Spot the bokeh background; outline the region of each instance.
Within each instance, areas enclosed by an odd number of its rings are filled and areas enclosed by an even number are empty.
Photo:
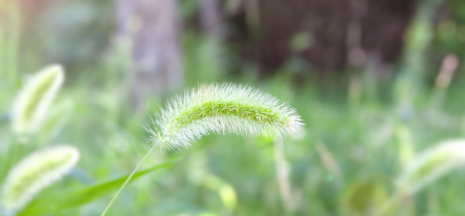
[[[418,153],[444,140],[465,137],[465,82],[463,62],[465,58],[465,0],[455,0],[120,0],[110,1],[76,0],[0,0],[0,152],[4,158],[15,139],[7,122],[13,100],[28,76],[48,65],[55,63],[62,64],[66,71],[66,82],[54,102],[56,110],[55,120],[43,127],[45,132],[37,135],[32,145],[23,150],[24,155],[45,146],[66,143],[77,147],[83,154],[74,173],[41,193],[52,193],[67,188],[77,188],[119,177],[130,172],[151,146],[143,126],[151,124],[151,119],[168,98],[204,83],[229,82],[253,86],[289,103],[302,116],[305,126],[298,134],[282,139],[254,138],[235,135],[209,135],[185,149],[154,152],[142,166],[146,167],[174,160],[171,167],[157,170],[132,182],[123,192],[107,215],[258,215],[306,215],[321,216],[344,215],[373,215],[395,192],[395,180],[405,164]],[[457,169],[405,200],[402,215],[465,215],[465,199],[463,193],[465,170]],[[111,198],[111,194],[103,198],[80,207],[50,213],[45,215],[99,215]]]

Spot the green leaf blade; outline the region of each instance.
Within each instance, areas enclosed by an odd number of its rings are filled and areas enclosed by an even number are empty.
[[[38,215],[56,211],[63,210],[83,205],[101,198],[118,189],[124,182],[129,175],[125,175],[125,176],[112,180],[82,189],[77,189],[46,194],[39,196],[35,199],[20,212],[16,216]],[[144,175],[161,168],[169,167],[172,163],[165,163],[137,172],[130,181],[132,181]]]

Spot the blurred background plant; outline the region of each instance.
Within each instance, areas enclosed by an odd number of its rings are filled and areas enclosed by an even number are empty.
[[[111,192],[132,169],[151,146],[145,140],[149,135],[143,128],[167,98],[199,83],[228,82],[252,85],[294,106],[306,124],[298,135],[280,140],[245,138],[234,135],[209,135],[185,150],[157,152],[148,158],[140,176],[163,162],[177,160],[170,167],[157,170],[134,181],[120,196],[108,215],[401,215],[465,215],[465,207],[460,193],[465,173],[463,168],[450,169],[450,161],[459,166],[461,154],[442,154],[421,166],[423,152],[442,152],[443,140],[465,137],[464,67],[461,63],[465,57],[465,2],[461,0],[353,0],[339,1],[317,0],[122,0],[112,1],[0,0],[0,152],[2,163],[18,140],[10,125],[15,97],[29,77],[45,65],[60,63],[66,68],[66,78],[39,131],[31,141],[33,145],[20,151],[17,160],[44,146],[59,143],[71,143],[81,152],[81,159],[76,168],[65,179],[42,191],[26,208],[45,215],[99,215],[109,201]],[[447,174],[435,181],[411,181],[419,184],[407,186],[416,192],[401,190],[398,181],[413,172],[411,167],[418,167],[421,178],[429,179],[446,169]],[[51,197],[72,192],[79,202],[59,201]],[[2,183],[8,170],[2,167],[0,179]],[[63,208],[54,209],[52,203]]]

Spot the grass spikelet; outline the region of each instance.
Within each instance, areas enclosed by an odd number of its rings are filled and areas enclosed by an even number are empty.
[[[35,132],[40,126],[40,124],[50,104],[59,90],[64,79],[64,73],[62,67],[58,65],[52,65],[40,71],[32,77],[30,79],[24,86],[14,102],[12,112],[12,129],[19,135],[27,135]]]
[[[39,191],[57,181],[64,175],[68,173],[77,162],[79,158],[79,153],[76,148],[69,146],[57,146],[48,149],[33,153],[33,154],[25,158],[11,170],[6,179],[3,186],[1,200],[5,208],[9,211],[15,211],[19,210],[27,204]]]
[[[423,152],[411,160],[406,166],[403,173],[400,176],[397,183],[401,190],[408,193],[413,194],[419,191],[427,185],[437,179],[451,171],[453,169],[465,163],[465,140],[453,140],[444,142]]]
[[[118,196],[147,157],[158,145],[161,148],[177,148],[190,145],[191,142],[203,136],[213,132],[224,133],[229,132],[254,136],[284,136],[292,134],[298,131],[303,124],[300,117],[293,108],[270,95],[246,86],[225,83],[223,84],[202,85],[197,88],[186,92],[181,96],[177,96],[158,114],[153,122],[153,128],[146,128],[152,135],[150,139],[154,144],[128,177],[124,183],[114,196],[100,216],[105,216]]]
[[[186,91],[184,95],[175,97],[156,117],[154,121],[154,127],[148,130],[152,135],[151,139],[155,142],[162,148],[178,148],[181,146],[186,146],[197,139],[213,132],[224,133],[228,132],[253,136],[279,136],[292,134],[298,130],[303,124],[300,117],[293,108],[270,95],[246,86],[225,83],[223,84],[202,85],[197,89]]]

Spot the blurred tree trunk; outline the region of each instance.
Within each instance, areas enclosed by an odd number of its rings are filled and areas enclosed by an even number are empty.
[[[118,33],[120,37],[130,42],[132,49],[132,59],[135,72],[133,79],[131,93],[133,97],[139,105],[146,98],[151,95],[160,95],[164,94],[168,91],[180,86],[183,80],[181,65],[179,46],[179,38],[180,24],[177,14],[177,0],[118,0]]]
[[[325,73],[343,71],[348,67],[365,67],[369,61],[374,61],[382,65],[388,65],[398,60],[402,53],[404,33],[414,14],[417,0],[285,0],[248,0],[242,1],[241,10],[235,14],[245,17],[257,17],[258,24],[248,28],[252,30],[246,37],[248,43],[243,48],[242,52],[251,55],[245,57],[259,60],[263,75],[271,73],[284,64],[289,57],[298,56],[307,61],[315,68]],[[246,2],[258,2],[258,9],[252,8],[252,4]]]
[[[220,6],[218,0],[200,0],[200,18],[203,31],[208,35],[211,39],[220,41],[223,37],[223,24],[221,16],[219,9]]]

